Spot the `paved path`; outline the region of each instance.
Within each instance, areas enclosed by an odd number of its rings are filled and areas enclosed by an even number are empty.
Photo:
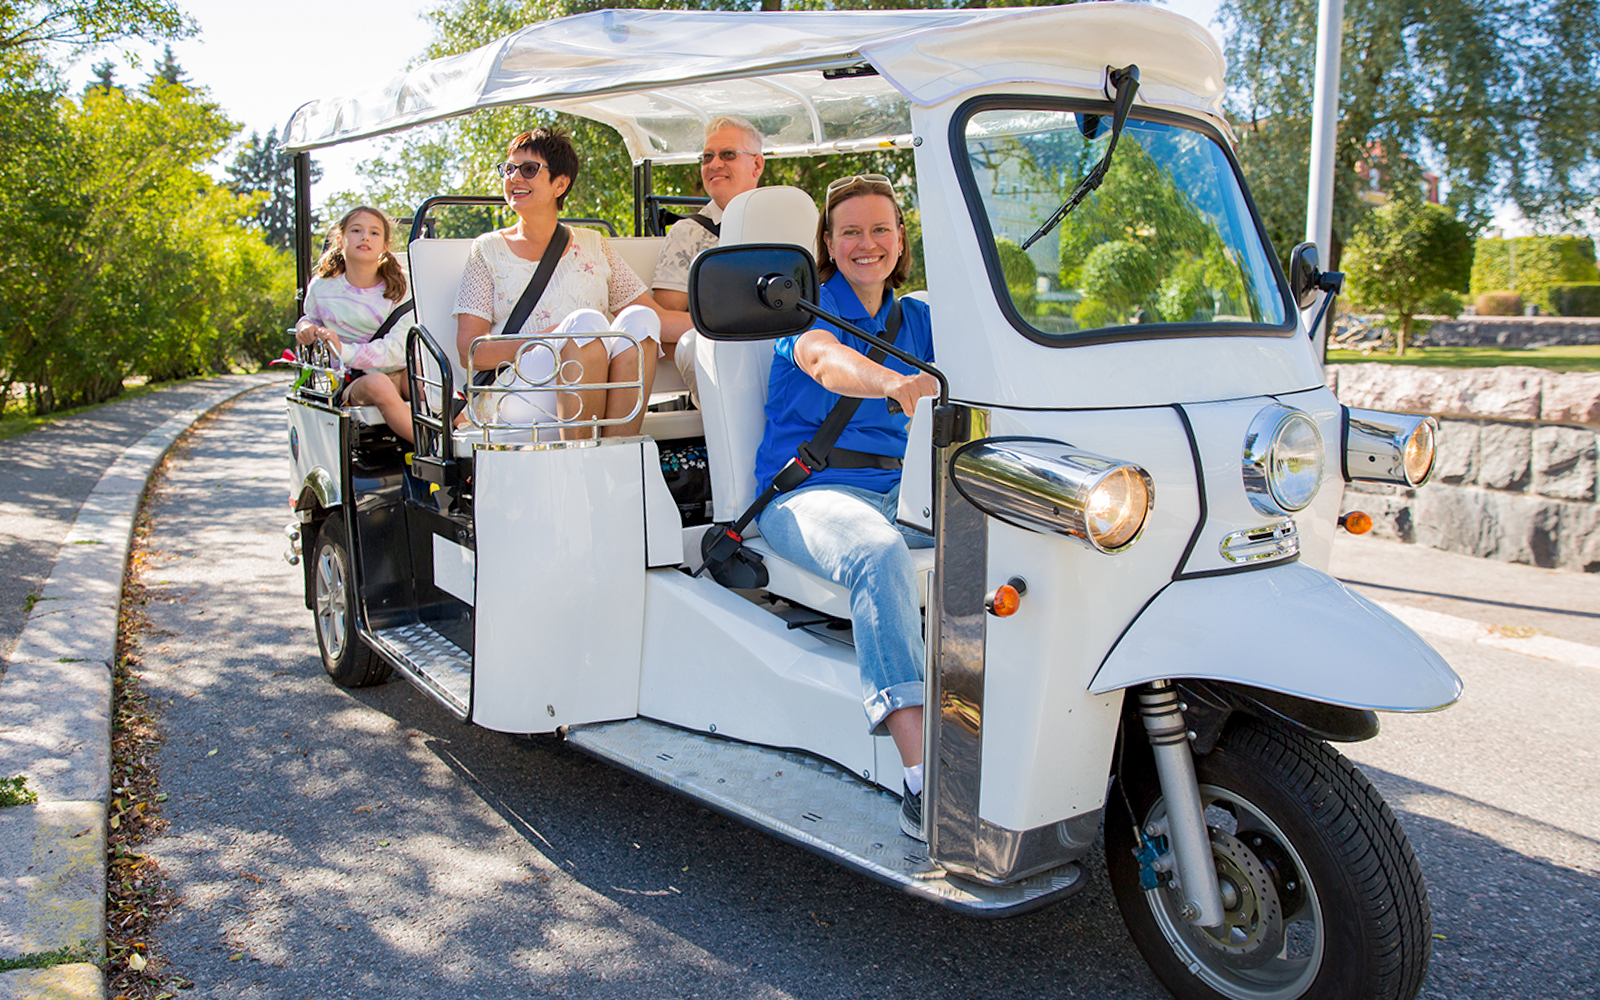
[[[522,739],[460,725],[401,680],[355,693],[338,690],[323,676],[297,570],[282,563],[284,508],[281,399],[264,391],[244,397],[193,437],[155,508],[145,685],[163,704],[168,741],[160,759],[169,831],[149,848],[186,901],[160,930],[154,947],[197,985],[187,998],[485,997],[954,998],[1165,997],[1124,934],[1095,852],[1086,890],[1062,906],[1008,921],[974,922],[919,903],[584,757],[552,739]],[[1600,671],[1464,639],[1435,639],[1469,685],[1461,706],[1432,716],[1388,717],[1378,740],[1348,748],[1402,814],[1430,881],[1438,936],[1424,997],[1595,996],[1600,913],[1600,733],[1586,723],[1600,712]],[[1531,622],[1577,645],[1589,644],[1594,580],[1346,538],[1335,567],[1388,603],[1514,628]]]
[[[195,382],[96,410],[0,445],[0,525],[7,571],[0,579],[5,598],[0,624],[0,778],[24,773],[39,802],[0,810],[0,959],[15,959],[68,948],[103,951],[105,879],[105,812],[109,771],[110,675],[123,570],[132,525],[148,475],[178,434],[208,408],[264,380],[245,375]],[[94,965],[79,963],[0,974],[0,998],[101,996],[101,974]]]

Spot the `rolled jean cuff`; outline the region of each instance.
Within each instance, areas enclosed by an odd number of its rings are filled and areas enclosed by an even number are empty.
[[[919,680],[896,684],[885,690],[878,692],[865,703],[865,709],[869,722],[872,736],[886,736],[890,735],[885,723],[887,716],[900,709],[924,705],[924,682]]]

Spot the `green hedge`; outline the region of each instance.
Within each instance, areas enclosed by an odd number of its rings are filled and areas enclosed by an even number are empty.
[[[1600,282],[1583,282],[1548,286],[1546,293],[1551,304],[1551,311],[1560,316],[1600,317]]]
[[[1480,239],[1476,241],[1470,288],[1473,296],[1494,292],[1511,291],[1519,293],[1525,301],[1538,304],[1544,313],[1561,313],[1560,309],[1550,297],[1551,286],[1600,282],[1593,239],[1577,236],[1530,236],[1507,239]]]

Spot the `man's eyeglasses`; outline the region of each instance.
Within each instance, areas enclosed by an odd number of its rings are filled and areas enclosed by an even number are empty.
[[[537,176],[542,169],[546,169],[546,164],[536,161],[526,161],[521,163],[511,162],[506,162],[498,165],[494,170],[504,178],[509,178],[519,172],[522,178],[531,180]]]
[[[760,154],[755,152],[733,149],[724,149],[716,151],[707,150],[701,153],[700,161],[703,166],[711,164],[714,160],[719,159],[725,163],[734,163],[740,155],[756,156]]]
[[[887,176],[877,173],[867,173],[838,178],[827,186],[825,197],[830,196],[836,191],[859,182],[886,185],[893,193],[893,184]]]

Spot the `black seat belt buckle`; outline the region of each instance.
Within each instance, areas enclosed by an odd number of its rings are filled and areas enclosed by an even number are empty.
[[[742,536],[728,524],[719,524],[708,530],[702,543],[702,556],[707,563],[714,565],[726,562],[739,550],[743,543]]]
[[[800,457],[793,458],[773,477],[772,484],[780,493],[786,493],[798,487],[808,479],[814,470],[827,467],[825,464],[815,465],[806,460],[806,446],[802,445],[799,450],[801,453]]]

